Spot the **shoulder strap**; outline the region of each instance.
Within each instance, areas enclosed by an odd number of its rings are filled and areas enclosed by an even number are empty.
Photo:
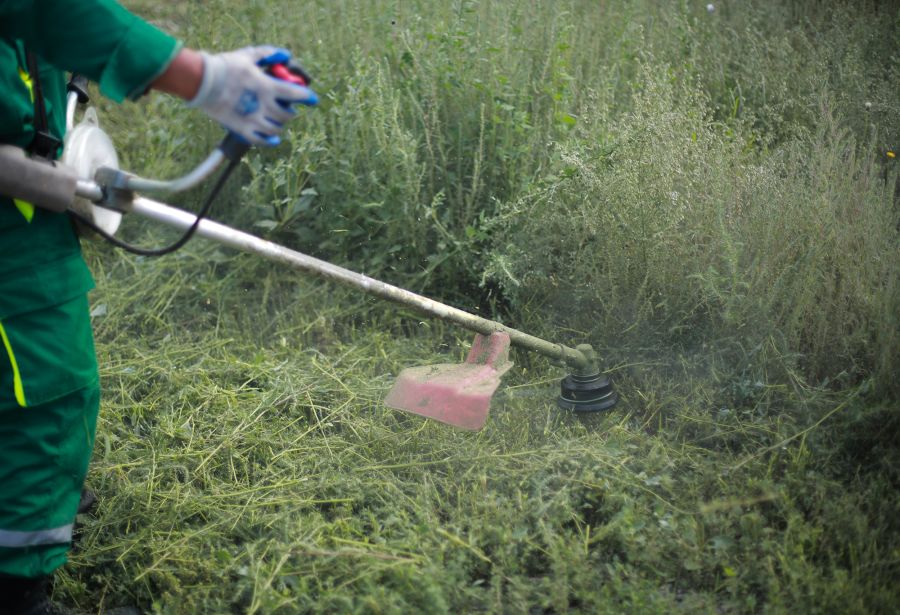
[[[28,148],[32,155],[49,159],[53,159],[62,141],[51,134],[49,129],[45,103],[40,80],[37,56],[33,52],[26,50],[27,69],[31,78],[34,103],[34,114],[35,136]]]

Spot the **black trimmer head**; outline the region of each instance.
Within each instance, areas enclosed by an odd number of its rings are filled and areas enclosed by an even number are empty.
[[[598,412],[607,410],[615,406],[618,400],[618,394],[613,390],[610,378],[598,372],[590,375],[569,374],[560,382],[561,392],[557,400],[558,406],[562,409],[577,412]]]

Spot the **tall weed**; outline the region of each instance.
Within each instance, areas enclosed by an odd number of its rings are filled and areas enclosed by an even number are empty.
[[[895,163],[885,157],[900,137],[900,57],[894,48],[900,13],[888,3],[725,3],[708,13],[700,3],[488,2],[311,2],[291,7],[217,0],[212,9],[142,3],[140,7],[195,44],[216,50],[254,39],[279,40],[294,48],[316,77],[325,102],[295,125],[285,148],[250,156],[246,189],[230,194],[220,214],[307,251],[455,301],[477,303],[498,286],[513,318],[549,330],[570,326],[613,347],[625,341],[703,345],[710,338],[739,350],[736,363],[771,341],[811,379],[853,382],[875,373],[886,384],[896,370],[897,293]],[[185,116],[170,104],[152,99],[153,114],[125,110],[112,117],[127,137],[126,165],[168,176],[214,142],[217,131],[191,116],[187,134],[168,134],[152,124],[154,115],[179,120]]]
[[[850,382],[878,373],[881,384],[892,387],[896,364],[898,240],[895,200],[896,173],[886,176],[871,147],[859,147],[849,131],[824,107],[814,133],[793,139],[762,158],[747,149],[752,130],[737,121],[727,126],[713,120],[707,102],[688,81],[663,68],[648,66],[631,114],[607,125],[582,127],[581,140],[560,147],[555,173],[518,200],[504,206],[496,222],[499,241],[488,273],[519,306],[539,307],[554,324],[586,332],[610,346],[627,341],[683,344],[736,342],[748,352],[774,337],[783,355],[798,355],[804,373],[816,381],[845,377]]]

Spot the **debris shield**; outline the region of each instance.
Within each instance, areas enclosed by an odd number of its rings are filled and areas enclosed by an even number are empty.
[[[501,376],[514,365],[509,360],[510,337],[507,333],[496,332],[487,337],[478,333],[464,364],[443,364],[403,369],[385,400],[387,406],[429,418],[464,429],[475,431],[482,428],[488,416],[491,398],[499,385]]]

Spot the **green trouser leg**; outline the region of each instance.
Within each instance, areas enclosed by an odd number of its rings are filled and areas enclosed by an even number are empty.
[[[86,297],[82,296],[59,305],[19,315],[0,321],[4,351],[0,354],[0,474],[0,574],[32,578],[50,574],[65,562],[71,542],[71,532],[94,441],[100,397]]]

